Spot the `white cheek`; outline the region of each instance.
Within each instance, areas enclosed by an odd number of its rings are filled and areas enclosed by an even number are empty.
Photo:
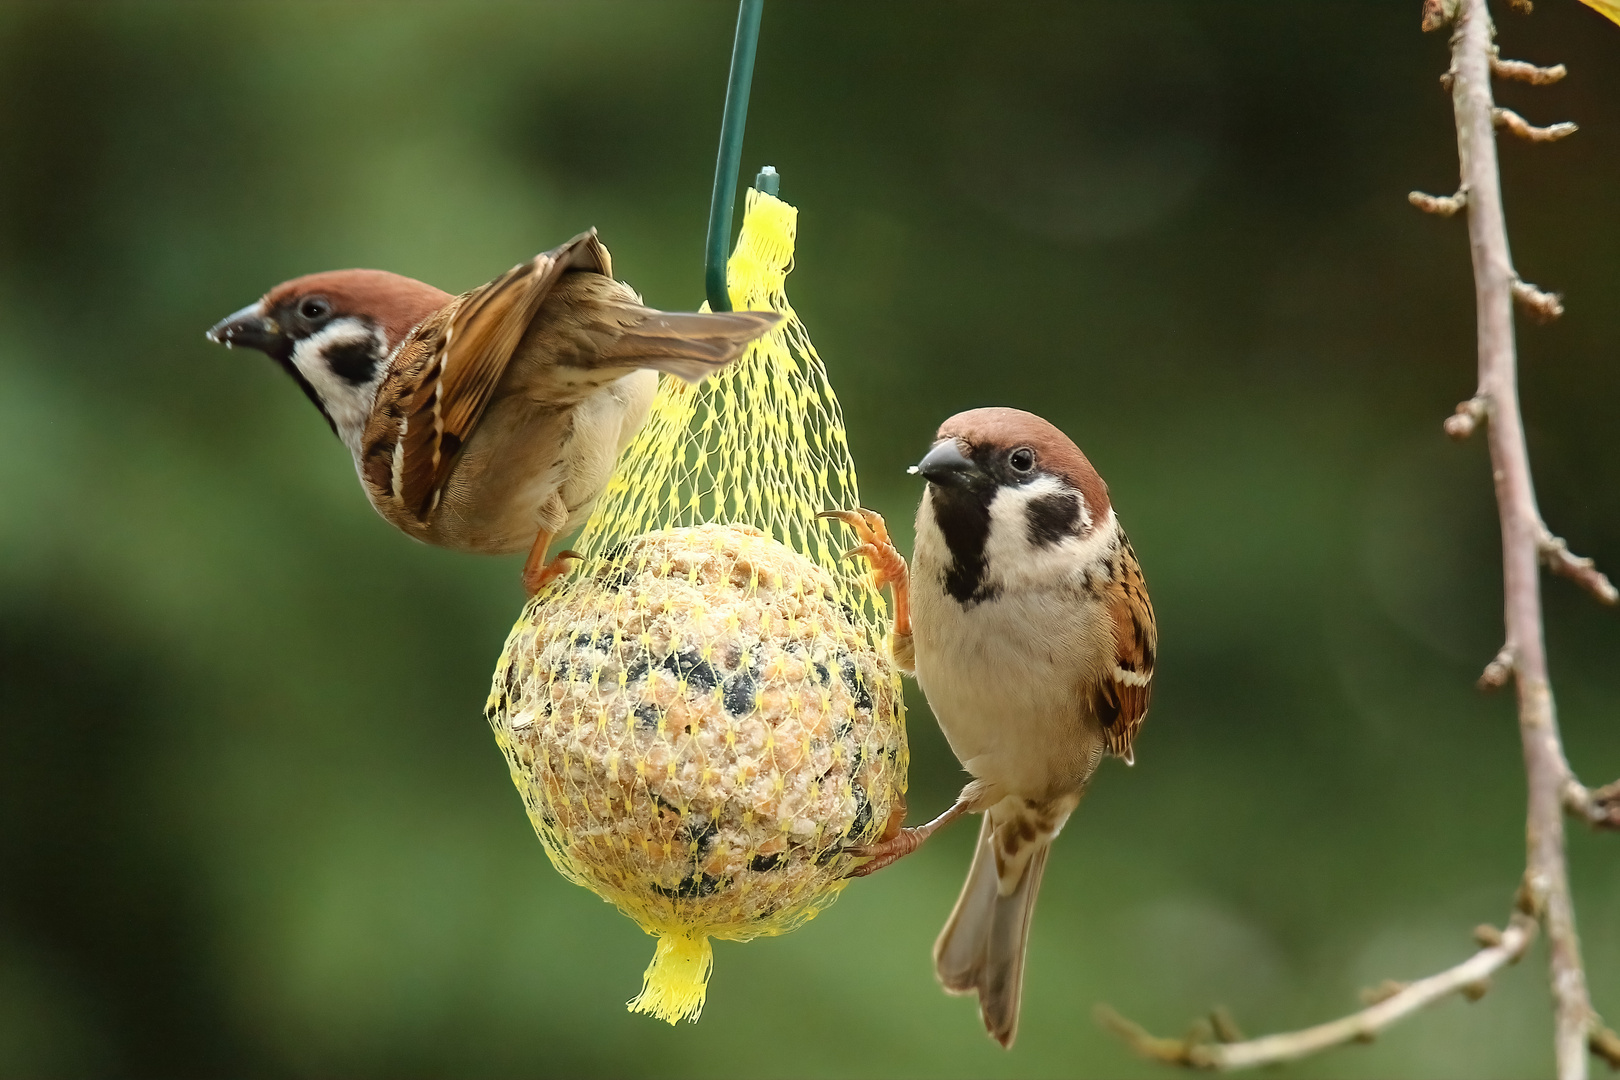
[[[991,526],[985,550],[989,581],[1011,591],[1026,588],[1044,589],[1073,576],[1079,575],[1108,557],[1115,533],[1111,508],[1102,522],[1095,521],[1083,497],[1053,477],[1043,476],[1023,486],[1001,488],[990,507]],[[1080,519],[1083,535],[1071,535],[1054,544],[1035,541],[1030,535],[1028,511],[1031,503],[1043,497],[1070,492],[1080,499]]]
[[[357,319],[343,318],[334,321],[317,333],[299,342],[293,351],[292,362],[321,398],[343,442],[358,456],[362,437],[374,406],[377,391],[386,369],[386,363],[380,363],[369,381],[357,385],[333,372],[323,356],[329,348],[347,345],[373,345],[377,331]]]

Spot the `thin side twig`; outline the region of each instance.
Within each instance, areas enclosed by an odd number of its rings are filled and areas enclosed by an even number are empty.
[[[1606,830],[1620,830],[1620,780],[1595,790],[1588,788],[1572,775],[1566,778],[1563,788],[1563,805],[1567,812],[1595,829]]]
[[[1610,1029],[1601,1025],[1595,1025],[1590,1038],[1590,1048],[1593,1054],[1603,1058],[1612,1070],[1620,1070],[1620,1036]]]
[[[1558,294],[1546,292],[1516,277],[1511,284],[1512,297],[1538,322],[1547,323],[1562,316],[1564,312],[1561,298]]]
[[[1436,196],[1415,190],[1409,193],[1408,200],[1412,205],[1425,212],[1449,218],[1467,206],[1467,191],[1461,188],[1452,196]]]
[[[1351,1042],[1369,1042],[1384,1028],[1453,993],[1477,998],[1488,985],[1491,974],[1521,958],[1538,933],[1535,918],[1517,911],[1508,927],[1467,960],[1443,972],[1403,985],[1368,1007],[1344,1017],[1295,1032],[1270,1035],[1241,1042],[1211,1042],[1199,1037],[1202,1031],[1183,1039],[1159,1038],[1107,1006],[1096,1007],[1096,1020],[1127,1042],[1142,1056],[1167,1063],[1208,1070],[1227,1071],[1291,1061]]]
[[[1496,108],[1493,113],[1495,125],[1506,128],[1518,137],[1533,142],[1549,142],[1561,139],[1578,131],[1578,125],[1572,122],[1562,122],[1544,127],[1533,126],[1512,110],[1505,108]]]
[[[1566,65],[1560,64],[1549,67],[1541,67],[1523,61],[1505,60],[1493,55],[1491,63],[1492,73],[1496,76],[1523,82],[1537,86],[1548,85],[1562,80],[1567,74]]]
[[[1598,570],[1592,558],[1573,555],[1563,538],[1554,535],[1542,524],[1542,534],[1539,538],[1538,552],[1543,563],[1555,574],[1571,579],[1603,603],[1613,605],[1620,601],[1620,593],[1605,574]]]

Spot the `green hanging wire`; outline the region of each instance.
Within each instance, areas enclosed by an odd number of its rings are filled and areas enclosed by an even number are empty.
[[[718,312],[732,310],[727,285],[726,266],[747,108],[764,0],[741,0],[733,49],[708,225],[705,266],[705,287],[710,309]]]

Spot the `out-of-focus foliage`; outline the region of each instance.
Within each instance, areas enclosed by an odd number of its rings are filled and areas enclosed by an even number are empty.
[[[1446,443],[1438,423],[1474,387],[1471,288],[1464,226],[1412,211],[1407,190],[1451,191],[1457,173],[1440,35],[1419,35],[1416,4],[771,3],[765,13],[745,163],[777,165],[803,220],[793,292],[843,399],[866,499],[906,535],[918,488],[903,472],[948,413],[991,402],[1036,409],[1073,434],[1107,477],[1154,591],[1163,640],[1156,700],[1133,770],[1106,768],[1055,850],[1034,929],[1020,1042],[1004,1055],[931,979],[928,950],[966,869],[973,828],[952,829],[791,937],[717,948],[718,973],[700,1026],[672,1028],[624,1012],[651,942],[545,864],[480,712],[492,666],[521,599],[517,565],[414,545],[375,517],[322,419],[264,357],[207,345],[201,330],[284,277],[339,265],[384,266],[459,291],[592,224],[602,229],[620,272],[660,307],[696,306],[707,196],[735,7],[731,3],[10,4],[0,9],[0,963],[0,1076],[1119,1075],[1152,1073],[1090,1022],[1100,999],[1163,1031],[1220,1001],[1251,1031],[1309,1022],[1353,1006],[1357,987],[1428,972],[1467,953],[1473,923],[1503,918],[1521,866],[1523,784],[1510,701],[1477,697],[1471,682],[1501,642],[1498,546],[1484,446]],[[1576,5],[1544,0],[1530,19],[1499,11],[1503,55],[1571,67],[1557,87],[1499,86],[1500,98],[1534,122],[1577,120],[1582,133],[1550,147],[1503,143],[1504,186],[1516,259],[1525,277],[1566,294],[1569,315],[1521,335],[1527,422],[1545,514],[1579,551],[1620,568],[1620,216],[1620,42]],[[1549,1021],[1539,953],[1474,1006],[1452,1001],[1366,1047],[1295,1066],[1285,1075],[1521,1076],[1549,1071]],[[1558,580],[1547,586],[1553,671],[1572,759],[1590,781],[1620,776],[1620,620]],[[1620,849],[1578,832],[1570,845],[1596,1007],[1620,1015]],[[912,698],[912,803],[919,815],[944,808],[962,779],[920,698]]]

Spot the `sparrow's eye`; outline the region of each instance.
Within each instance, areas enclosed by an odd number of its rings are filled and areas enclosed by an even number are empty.
[[[307,319],[312,320],[323,318],[331,311],[327,302],[319,298],[308,298],[303,301],[299,309],[301,315]]]
[[[1033,451],[1026,447],[1015,449],[1009,456],[1009,463],[1013,470],[1019,473],[1027,473],[1033,470],[1035,462],[1035,456]]]

